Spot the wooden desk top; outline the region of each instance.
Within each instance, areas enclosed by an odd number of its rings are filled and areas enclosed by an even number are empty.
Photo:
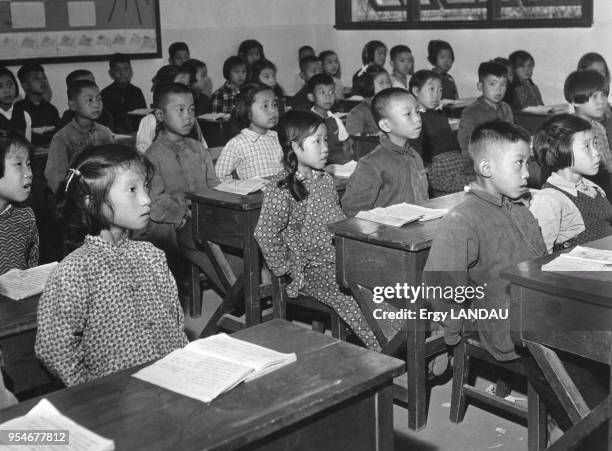
[[[0,338],[37,328],[37,308],[40,295],[35,296],[19,301],[12,300],[0,295]]]
[[[512,283],[529,288],[564,297],[577,298],[585,302],[612,308],[612,272],[543,272],[540,268],[560,254],[556,253],[518,264],[501,272],[501,276]],[[599,249],[612,250],[612,235],[583,245],[585,247],[590,247]]]
[[[272,321],[235,333],[236,337],[283,352],[296,352],[298,361],[247,384],[242,384],[208,404],[169,391],[131,377],[138,367],[85,384],[49,394],[47,398],[64,414],[86,427],[104,436],[115,440],[116,449],[236,449],[267,436],[367,391],[383,385],[404,371],[404,362],[339,341],[325,335],[296,326],[281,320]],[[25,414],[35,405],[38,398],[0,411],[0,422]]]
[[[429,248],[441,219],[423,222],[414,222],[401,227],[394,227],[356,218],[352,218],[329,225],[329,229],[337,235],[384,246],[413,252]],[[444,208],[451,209],[465,200],[466,193],[461,192],[428,200],[423,205],[430,208]]]

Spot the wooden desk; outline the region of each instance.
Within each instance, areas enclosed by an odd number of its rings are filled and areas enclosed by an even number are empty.
[[[217,147],[224,146],[239,131],[236,127],[232,127],[232,124],[229,119],[210,120],[199,117],[197,119],[203,135],[209,147]]]
[[[114,440],[117,450],[149,449],[164,450],[188,450],[195,449],[218,450],[240,449],[293,450],[393,450],[392,378],[402,373],[403,362],[334,339],[280,320],[275,320],[238,332],[233,336],[283,352],[296,352],[298,361],[246,384],[242,384],[208,404],[174,393],[131,377],[137,367],[96,381],[56,392],[47,397],[62,413],[97,433]],[[32,409],[37,400],[33,400],[0,411],[0,423],[21,415]]]
[[[373,305],[372,296],[373,288],[379,286],[393,286],[397,283],[406,283],[413,286],[419,285],[430,247],[440,220],[409,224],[401,228],[384,225],[368,221],[353,218],[330,225],[330,230],[336,234],[337,276],[340,285],[349,288],[368,317]],[[426,345],[426,332],[428,320],[406,320],[403,331],[397,334],[395,338],[400,341],[391,341],[386,351],[392,353],[399,348],[402,342],[407,343],[406,361],[408,376],[408,392],[404,395],[405,390],[398,390],[397,400],[408,407],[408,427],[413,430],[420,430],[426,426],[427,412],[426,367],[425,358],[436,353],[445,348],[443,343]],[[427,201],[424,205],[433,208],[451,208],[465,200],[465,193],[461,192]],[[411,309],[418,308],[418,304],[412,304],[402,301],[402,306]]]
[[[23,332],[34,330],[37,328],[37,311],[39,296],[34,296],[21,301],[15,301],[0,295],[0,339]]]
[[[446,115],[450,118],[460,119],[462,113],[464,109],[476,101],[478,99],[475,97],[471,97],[469,98],[464,98],[455,100],[443,106],[443,110]]]
[[[531,135],[549,118],[554,114],[550,113],[537,113],[521,111],[515,111],[514,113],[515,123],[520,126],[526,129]]]
[[[541,272],[541,266],[555,257],[551,255],[523,263],[502,272],[501,276],[511,281],[511,312],[512,330],[517,340],[526,345],[547,378],[552,388],[574,425],[553,445],[555,449],[570,449],[598,425],[609,418],[612,406],[612,397],[608,397],[592,410],[586,404],[579,391],[565,370],[555,350],[560,350],[610,365],[612,360],[612,272],[567,273]],[[612,250],[612,236],[589,243],[584,246]],[[530,422],[529,435],[530,449],[535,449],[534,443],[543,432],[533,428]],[[609,443],[612,443],[612,421],[609,431]]]

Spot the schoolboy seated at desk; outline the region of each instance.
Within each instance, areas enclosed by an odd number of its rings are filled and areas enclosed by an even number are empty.
[[[300,60],[300,75],[306,84],[292,97],[290,104],[293,109],[306,111],[310,109],[313,102],[308,99],[308,89],[307,85],[309,80],[315,75],[323,72],[323,68],[321,60],[317,56],[309,55]]]
[[[93,83],[96,83],[95,77],[91,71],[82,69],[78,69],[69,73],[66,77],[66,88],[68,89],[71,83],[77,80],[87,80]],[[102,110],[99,116],[96,120],[97,123],[113,130],[114,126],[114,119],[107,109],[103,105]],[[74,111],[69,108],[63,114],[56,129],[59,130],[64,127],[74,119]]]
[[[408,140],[417,138],[421,131],[421,122],[416,100],[410,93],[402,88],[387,88],[375,95],[372,101],[372,114],[383,134],[380,138],[380,145],[374,150],[360,159],[354,172],[349,179],[342,204],[345,214],[350,217],[355,216],[360,211],[368,210],[378,207],[384,207],[404,202],[413,203],[420,203],[428,199],[428,184],[423,161],[419,155],[410,145]]]

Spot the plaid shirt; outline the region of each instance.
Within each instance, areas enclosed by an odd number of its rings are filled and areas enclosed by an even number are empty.
[[[235,95],[239,92],[238,88],[234,89],[229,86],[229,82],[227,82],[213,93],[211,98],[212,104],[212,113],[231,113],[235,106]]]
[[[283,170],[282,159],[283,153],[275,131],[269,131],[262,135],[249,129],[245,128],[225,145],[217,161],[215,169],[217,175],[221,181],[226,181],[232,178],[231,174],[235,170],[239,179],[249,179],[257,176],[262,177],[274,175]]]

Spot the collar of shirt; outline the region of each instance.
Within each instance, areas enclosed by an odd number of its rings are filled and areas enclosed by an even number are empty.
[[[88,129],[84,128],[78,123],[76,117],[76,113],[75,115],[71,122],[69,123],[80,133],[90,133],[94,131],[97,127],[97,124],[94,120],[92,126]]]
[[[4,210],[0,212],[0,218],[8,217],[11,213],[13,208],[13,205],[12,204],[8,204],[8,205]]]
[[[164,146],[169,148],[176,153],[182,150],[188,150],[196,153],[196,150],[191,147],[192,146],[185,145],[185,138],[183,138],[178,141],[174,142],[169,139],[161,132],[155,140],[158,141]]]
[[[130,241],[126,233],[118,242],[114,243],[109,242],[98,235],[97,236],[91,235],[86,235],[85,240],[86,243],[101,250],[108,250],[112,252],[119,253],[125,252],[129,247]]]
[[[407,140],[405,146],[401,147],[392,142],[387,136],[383,134],[379,139],[382,146],[387,149],[401,154],[409,154],[414,157],[414,151],[410,145],[409,141]]]
[[[260,139],[269,138],[273,139],[277,137],[277,133],[273,130],[269,130],[265,133],[264,134],[260,134],[248,128],[244,128],[241,132],[250,142],[254,143],[258,141]]]
[[[317,170],[313,169],[311,172],[311,176],[307,177],[302,174],[298,172],[296,172],[296,179],[297,179],[307,184],[309,182],[317,180],[321,178],[325,174],[323,170]]]
[[[318,112],[314,106],[312,107],[311,107],[310,111],[316,114],[320,117],[324,119],[325,119],[329,116],[325,115],[322,115]]]
[[[229,81],[226,81],[223,86],[226,91],[230,92],[234,95],[238,94],[240,91],[240,87],[234,88],[231,87]]]
[[[574,196],[577,196],[579,190],[580,191],[586,194],[593,193],[593,189],[594,190],[604,196],[606,195],[601,188],[597,185],[589,180],[583,177],[581,181],[577,183],[573,183],[568,181],[556,173],[552,173],[547,180],[547,182],[565,191]]]
[[[484,96],[481,96],[475,101],[479,103],[479,105],[483,106],[494,111],[498,111],[500,108],[501,103],[494,106],[489,103],[485,98]]]
[[[0,109],[0,114],[1,114],[7,118],[5,119],[11,120],[14,108],[14,104],[7,110]]]
[[[492,194],[480,187],[476,182],[472,182],[469,186],[468,192],[478,197],[478,198],[496,206],[496,207],[503,208],[511,209],[513,204],[522,204],[524,203],[522,199],[512,200],[500,194]]]

